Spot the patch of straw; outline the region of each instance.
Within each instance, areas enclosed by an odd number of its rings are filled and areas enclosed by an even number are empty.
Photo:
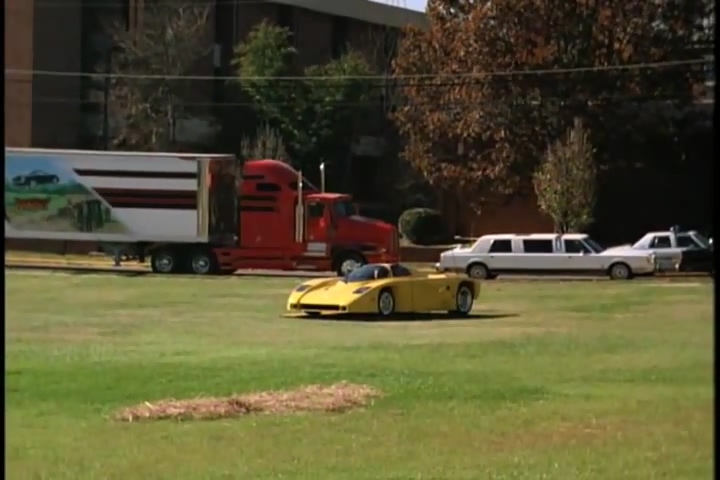
[[[146,420],[156,420],[171,419],[180,421],[189,420],[208,420],[237,417],[253,414],[272,414],[276,415],[311,412],[326,412],[339,413],[364,406],[382,395],[377,389],[366,385],[360,385],[341,382],[329,386],[311,385],[285,391],[270,391],[220,397],[203,397],[183,400],[167,399],[154,402],[147,402],[115,412],[111,418],[119,421],[130,422]]]

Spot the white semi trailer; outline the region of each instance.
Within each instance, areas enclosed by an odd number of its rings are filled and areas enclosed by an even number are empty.
[[[167,244],[198,245],[234,245],[237,240],[237,187],[241,172],[233,155],[195,155],[168,153],[137,153],[5,148],[5,239],[39,239],[98,242],[109,253],[144,253],[130,247]]]

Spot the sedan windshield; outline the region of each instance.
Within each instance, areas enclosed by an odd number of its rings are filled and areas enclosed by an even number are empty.
[[[700,244],[702,248],[709,249],[711,245],[710,241],[702,235],[696,232],[693,232],[692,236],[694,240]]]
[[[383,265],[365,265],[354,270],[347,275],[344,280],[348,283],[353,283],[367,281],[382,278],[389,278],[390,273],[387,267]]]

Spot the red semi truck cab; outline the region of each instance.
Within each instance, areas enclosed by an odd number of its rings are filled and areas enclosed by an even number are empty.
[[[215,253],[220,270],[228,271],[245,268],[266,269],[334,271],[343,274],[363,263],[397,262],[399,258],[399,236],[395,227],[382,221],[360,216],[349,195],[321,192],[288,164],[275,160],[251,160],[244,164],[237,200],[238,222],[237,247],[216,248]]]

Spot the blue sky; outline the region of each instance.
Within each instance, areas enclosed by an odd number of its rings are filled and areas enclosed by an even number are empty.
[[[426,0],[371,0],[380,3],[385,3],[400,6],[404,6],[409,9],[419,11],[424,11],[426,4]]]
[[[407,8],[414,10],[420,11],[424,11],[425,9],[426,4],[426,0],[407,0],[406,3]]]

